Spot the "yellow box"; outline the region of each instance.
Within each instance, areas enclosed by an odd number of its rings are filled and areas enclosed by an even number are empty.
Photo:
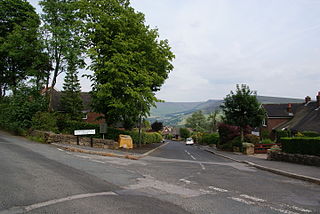
[[[127,135],[119,135],[119,148],[121,148],[132,149],[133,147],[133,142],[131,136]]]

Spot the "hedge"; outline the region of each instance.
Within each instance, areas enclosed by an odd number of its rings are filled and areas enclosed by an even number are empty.
[[[286,153],[297,154],[313,155],[320,156],[320,137],[313,137],[315,138],[309,137],[296,137],[292,138],[286,137],[285,138],[281,138],[280,141],[282,144],[282,151]]]
[[[320,135],[319,133],[311,131],[303,131],[301,134],[306,137],[319,137]]]
[[[219,140],[219,134],[217,133],[213,133],[211,134],[203,134],[198,140],[200,144],[209,144],[207,145],[214,144],[218,144]]]

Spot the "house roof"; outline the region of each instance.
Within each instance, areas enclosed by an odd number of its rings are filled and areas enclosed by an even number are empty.
[[[306,105],[302,104],[297,108],[293,118],[289,121],[282,124],[277,127],[274,128],[276,129],[289,129],[293,131],[312,131],[319,132],[320,134],[320,110],[318,106],[317,102],[311,102]]]
[[[268,118],[276,117],[287,118],[291,118],[296,112],[299,107],[305,105],[301,103],[294,103],[292,104],[291,105],[293,115],[290,115],[289,111],[288,113],[288,104],[264,104],[262,105],[263,107],[266,111]]]
[[[92,110],[91,105],[91,96],[89,92],[81,92],[80,95],[81,98],[83,103],[83,111],[88,112],[90,112]],[[61,111],[63,110],[61,106],[61,98],[62,92],[54,90],[53,89],[53,93],[52,106],[55,111]]]

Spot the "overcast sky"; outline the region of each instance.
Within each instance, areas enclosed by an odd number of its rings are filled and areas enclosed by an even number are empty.
[[[163,86],[157,97],[166,101],[204,101],[210,99],[220,99],[226,96],[230,91],[235,89],[235,85],[243,83],[247,84],[260,95],[286,97],[303,98],[308,95],[314,99],[320,87],[320,0],[155,0],[131,0],[132,6],[137,10],[145,14],[147,24],[153,28],[158,27],[161,39],[168,39],[176,58],[173,63],[175,68],[170,74],[169,78]],[[83,91],[90,91],[90,85],[87,80],[81,80]],[[37,0],[28,0],[37,8]],[[60,84],[57,89],[62,89]]]

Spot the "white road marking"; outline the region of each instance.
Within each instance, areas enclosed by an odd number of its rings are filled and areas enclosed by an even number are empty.
[[[295,210],[307,213],[312,213],[312,211],[307,209],[296,207],[298,206],[294,206],[286,205],[288,207]]]
[[[184,179],[179,179],[180,182],[185,182],[183,183],[190,184],[191,182],[191,181]]]
[[[206,169],[204,165],[201,163],[199,163],[203,171],[204,170]]]
[[[248,205],[254,205],[255,203],[251,201],[247,201],[243,199],[234,197],[228,197],[231,199],[238,202],[244,203]]]
[[[1,211],[0,210],[0,214],[18,214],[32,211],[33,210],[48,206],[64,202],[73,200],[86,198],[100,196],[110,196],[119,195],[113,192],[101,192],[99,193],[92,193],[82,194],[70,196],[64,198],[56,199],[51,200],[30,205],[27,206],[13,207],[7,210]]]
[[[272,210],[273,210],[286,214],[300,214],[289,210],[280,209],[272,207],[269,208]]]
[[[266,200],[265,200],[251,196],[244,194],[239,195],[244,198],[249,199],[253,201],[260,202],[266,202]]]
[[[65,151],[59,148],[57,148],[57,150],[61,151]]]
[[[191,158],[195,160],[197,159],[194,157],[195,156],[190,155]]]
[[[104,165],[105,162],[97,160],[91,160],[92,162],[103,163]]]
[[[208,188],[216,191],[223,192],[229,192],[229,191],[225,189],[219,188],[213,186],[209,186]]]

